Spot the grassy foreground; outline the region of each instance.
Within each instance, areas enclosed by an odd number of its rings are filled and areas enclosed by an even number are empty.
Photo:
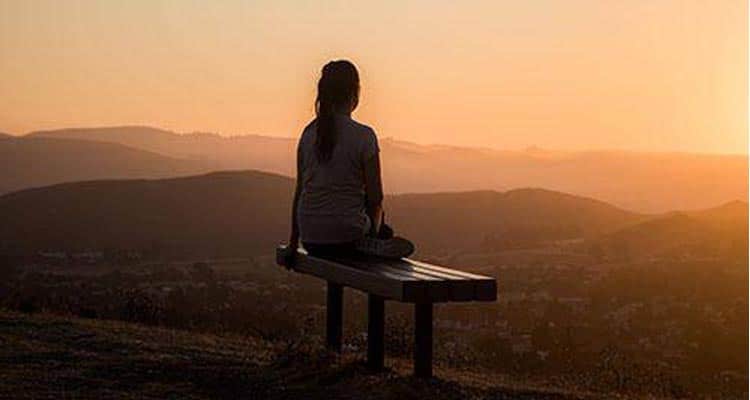
[[[255,338],[207,335],[120,322],[82,319],[41,314],[29,315],[0,310],[0,398],[26,399],[49,398],[64,399],[91,398],[165,398],[194,399],[215,398],[328,399],[332,398],[355,399],[571,399],[617,397],[612,395],[563,390],[527,382],[513,382],[505,376],[472,374],[436,367],[437,378],[425,381],[410,377],[410,360],[387,359],[387,371],[375,374],[365,371],[362,353],[347,353],[337,355],[324,351],[319,343],[271,343]]]

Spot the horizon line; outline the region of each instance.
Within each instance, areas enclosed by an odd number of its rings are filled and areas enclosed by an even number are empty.
[[[703,155],[728,156],[742,156],[746,158],[750,156],[750,147],[743,152],[718,152],[687,150],[647,149],[612,148],[603,147],[599,148],[584,148],[576,149],[554,148],[536,144],[529,144],[522,148],[493,147],[474,145],[463,145],[417,141],[401,139],[391,135],[385,136],[378,135],[381,141],[392,141],[428,147],[437,147],[497,152],[515,152],[544,151],[560,153],[620,152],[627,153],[668,154]],[[14,133],[4,130],[0,130],[0,134],[6,134],[14,137],[21,138],[34,133],[68,130],[84,130],[126,128],[145,128],[158,130],[178,135],[214,135],[226,139],[238,138],[252,136],[268,138],[293,140],[299,138],[295,136],[287,136],[269,133],[241,133],[237,134],[195,130],[191,131],[180,131],[153,125],[133,123],[133,124],[98,125],[82,126],[73,126],[32,130],[24,133]]]

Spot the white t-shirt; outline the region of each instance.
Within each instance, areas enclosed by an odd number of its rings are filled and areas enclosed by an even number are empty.
[[[336,143],[330,159],[324,164],[319,163],[316,150],[317,123],[313,121],[304,130],[299,141],[297,154],[302,187],[297,210],[298,223],[302,242],[320,244],[343,243],[357,240],[364,235],[368,224],[368,220],[365,209],[364,163],[379,152],[377,138],[373,129],[357,122],[345,115],[336,115],[335,120]]]

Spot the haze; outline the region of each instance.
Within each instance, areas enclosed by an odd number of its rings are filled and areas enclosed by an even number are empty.
[[[153,125],[180,131],[210,131],[228,135],[250,133],[295,137],[313,114],[314,85],[320,66],[330,58],[352,58],[362,71],[363,99],[356,117],[374,126],[381,136],[419,142],[520,149],[531,145],[568,150],[611,148],[636,150],[747,153],[747,1],[600,1],[596,0],[484,2],[363,2],[355,6],[342,2],[262,1],[189,2],[185,1],[19,1],[0,2],[0,129],[17,135],[38,129],[129,124]]]

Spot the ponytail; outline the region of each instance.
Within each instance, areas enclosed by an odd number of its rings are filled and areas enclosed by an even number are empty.
[[[350,112],[357,105],[359,92],[359,77],[355,66],[350,61],[341,60],[329,62],[323,67],[320,79],[318,83],[318,92],[315,105],[316,113],[317,130],[315,147],[317,156],[320,163],[327,163],[331,158],[337,141],[336,122],[336,113],[341,111],[348,107]]]

